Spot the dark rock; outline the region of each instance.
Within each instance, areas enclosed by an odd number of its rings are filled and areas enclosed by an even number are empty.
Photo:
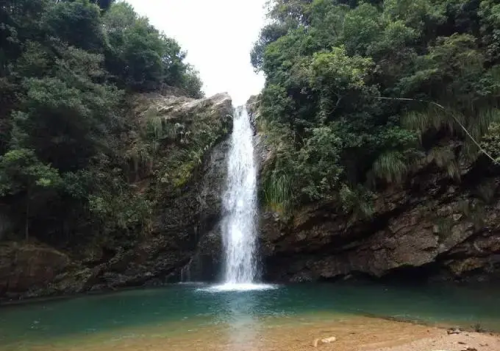
[[[396,187],[388,186],[378,193],[373,205],[375,210],[372,218],[364,220],[354,220],[348,215],[343,215],[337,203],[325,201],[304,205],[285,218],[267,209],[262,209],[260,219],[261,226],[260,243],[265,271],[265,279],[273,281],[308,281],[340,279],[349,275],[366,275],[378,278],[396,276],[400,278],[405,275],[433,280],[488,281],[500,278],[500,239],[498,234],[500,227],[500,197],[493,197],[487,205],[475,196],[474,189],[482,182],[491,180],[477,179],[466,181],[474,170],[469,164],[462,174],[464,179],[460,184],[449,180],[446,175],[428,167],[418,172],[403,186]],[[262,165],[261,172],[272,158],[273,151],[266,143],[263,135],[257,134],[257,151]],[[493,182],[499,183],[500,175],[493,178]]]
[[[3,244],[0,247],[0,293],[8,293],[15,294],[27,291],[42,286],[48,282],[52,281],[57,275],[69,267],[70,263],[70,259],[67,255],[52,248],[36,244],[28,243],[19,244],[17,243]]]

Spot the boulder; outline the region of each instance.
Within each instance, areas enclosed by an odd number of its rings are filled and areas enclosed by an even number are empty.
[[[0,293],[16,293],[23,292],[38,288],[53,280],[60,273],[67,269],[71,262],[67,255],[52,248],[37,244],[31,243],[7,243],[0,245]]]

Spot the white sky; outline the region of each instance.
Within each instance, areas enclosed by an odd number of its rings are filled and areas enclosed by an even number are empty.
[[[193,65],[199,72],[204,85],[204,90],[207,96],[222,92],[228,92],[233,99],[233,105],[243,105],[249,97],[259,93],[264,83],[264,78],[260,75],[256,75],[250,63],[250,52],[264,23],[265,16],[264,5],[267,0],[127,0],[140,15],[148,17],[153,25],[160,30],[164,31],[167,36],[175,38],[187,53],[187,61]]]

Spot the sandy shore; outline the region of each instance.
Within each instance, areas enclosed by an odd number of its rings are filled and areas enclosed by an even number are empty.
[[[188,327],[174,335],[170,333],[172,325],[149,327],[111,332],[94,335],[74,337],[63,340],[54,340],[26,348],[26,344],[18,349],[9,347],[8,350],[51,351],[213,351],[300,351],[308,350],[335,351],[500,351],[500,335],[462,331],[458,334],[449,335],[446,328],[431,327],[423,325],[375,318],[346,316],[328,320],[307,319],[266,323],[249,320],[243,323],[221,326],[214,326],[192,329]],[[335,337],[336,341],[329,344],[319,343],[317,347],[313,346],[315,339]],[[7,348],[0,347],[0,351],[7,351]]]
[[[497,335],[491,335],[479,333],[473,333],[463,332],[458,335],[449,335],[443,330],[441,330],[442,335],[422,339],[402,345],[393,347],[379,349],[376,351],[433,351],[437,350],[456,351],[500,351],[500,337]]]

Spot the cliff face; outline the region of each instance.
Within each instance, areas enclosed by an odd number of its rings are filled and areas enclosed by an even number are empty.
[[[370,220],[358,221],[339,214],[335,203],[324,202],[311,204],[296,211],[289,221],[282,221],[276,213],[263,211],[261,218],[261,238],[267,279],[275,281],[305,281],[326,280],[350,277],[354,275],[366,275],[379,278],[394,275],[398,277],[411,279],[426,278],[452,280],[465,280],[470,279],[489,280],[500,276],[500,197],[498,193],[499,178],[477,169],[465,171],[462,183],[451,182],[444,174],[428,168],[421,171],[403,187],[387,189],[379,194],[375,202],[375,212]]]
[[[232,103],[228,94],[220,94],[210,98],[195,100],[182,97],[140,96],[135,103],[137,118],[152,114],[160,118],[164,124],[175,127],[176,135],[168,136],[171,140],[164,144],[159,151],[160,157],[154,166],[148,165],[136,169],[134,177],[138,191],[147,193],[148,197],[156,201],[153,224],[148,233],[137,237],[132,244],[114,246],[93,244],[78,249],[69,248],[65,253],[43,244],[33,243],[5,243],[0,246],[0,298],[20,298],[69,294],[98,290],[112,290],[120,287],[152,285],[181,280],[182,268],[194,260],[206,267],[217,264],[213,260],[214,255],[207,256],[199,253],[199,247],[208,248],[216,228],[221,210],[221,193],[225,182],[227,138],[232,126]],[[214,273],[213,268],[203,272],[206,277]]]
[[[373,205],[375,211],[369,219],[361,220],[341,214],[336,203],[327,201],[312,203],[298,208],[286,219],[269,209],[262,208],[260,239],[266,278],[271,281],[293,282],[344,279],[355,276],[394,277],[399,279],[474,280],[490,280],[500,277],[500,199],[498,171],[486,163],[461,164],[461,181],[452,179],[429,160],[423,159],[419,170],[415,172],[405,184],[398,186],[388,186],[378,193]],[[266,164],[272,157],[272,149],[266,144],[264,133],[257,133],[256,138],[257,149],[261,164],[261,171],[265,170]],[[248,109],[258,118],[255,102],[250,99]]]
[[[336,214],[334,204],[317,204],[301,209],[290,223],[283,224],[270,213],[263,213],[262,238],[268,279],[286,281],[306,281],[341,278],[356,274],[364,274],[377,277],[401,273],[412,279],[412,275],[450,279],[480,278],[485,279],[500,275],[499,198],[487,207],[482,207],[461,187],[439,184],[435,177],[428,179],[414,179],[415,185],[421,189],[421,196],[416,195],[409,189],[388,191],[381,194],[376,205],[377,210],[372,220],[349,224],[349,219]]]

